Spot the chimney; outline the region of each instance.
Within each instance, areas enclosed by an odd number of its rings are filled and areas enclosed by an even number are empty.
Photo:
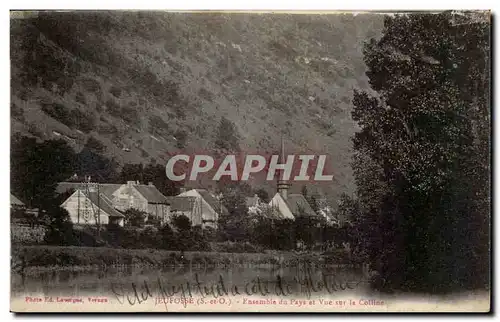
[[[135,181],[127,181],[127,186],[130,187],[134,185],[135,185]]]
[[[154,187],[154,186],[153,182],[148,182],[148,186]]]
[[[139,180],[137,180],[136,183],[138,186],[140,184]]]

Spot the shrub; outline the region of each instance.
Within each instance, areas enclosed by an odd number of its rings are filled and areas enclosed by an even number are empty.
[[[168,130],[168,125],[160,116],[154,115],[149,116],[149,121],[150,131],[154,133],[166,133]]]
[[[75,99],[78,103],[85,104],[86,104],[86,99],[83,93],[81,92],[77,92],[75,98]]]
[[[185,148],[186,144],[187,134],[185,131],[181,130],[177,130],[174,134],[175,138],[177,139],[176,143],[176,147],[180,149],[181,149]]]
[[[145,212],[137,209],[132,208],[128,208],[124,213],[125,217],[125,224],[126,226],[139,227],[143,227],[145,222],[146,214]]]
[[[63,105],[59,103],[48,103],[44,102],[43,104],[42,102],[42,111],[43,111],[50,116],[55,119],[68,126],[68,127],[72,127],[75,125],[73,117],[71,115],[71,111]]]
[[[16,119],[22,121],[24,120],[24,116],[23,109],[18,106],[17,104],[13,103],[11,103],[11,118]]]
[[[119,104],[114,100],[112,99],[108,99],[105,103],[105,104],[107,108],[107,112],[111,115],[120,118],[121,116],[121,108]]]
[[[179,215],[175,214],[176,215],[173,215],[171,222],[173,226],[177,231],[181,232],[185,231],[189,231],[191,228],[191,222],[189,218],[187,216],[183,215]]]
[[[144,229],[140,234],[140,245],[144,248],[157,248],[160,246],[161,242],[161,237],[159,233],[157,228],[149,226]]]
[[[98,129],[98,132],[102,134],[116,134],[119,132],[118,128],[114,125],[113,124],[105,123],[106,124],[101,124]]]
[[[72,128],[76,127],[82,131],[87,133],[93,130],[95,123],[95,116],[89,113],[85,113],[76,108],[72,110],[67,108],[62,104],[54,102],[52,103],[42,103],[42,111],[43,111],[50,116],[55,119],[69,127]]]
[[[106,149],[105,145],[100,141],[94,137],[92,136],[90,137],[89,137],[85,145],[85,147],[92,151],[99,153],[101,153],[105,151]]]
[[[136,108],[125,106],[121,108],[121,117],[127,124],[132,125],[136,125],[140,123],[140,116]]]
[[[56,207],[47,211],[48,227],[46,234],[44,239],[47,244],[54,245],[75,245],[75,239],[73,233],[73,226],[70,220],[68,212],[64,208]]]
[[[118,98],[121,96],[122,92],[122,90],[120,88],[113,86],[109,91],[112,95]]]

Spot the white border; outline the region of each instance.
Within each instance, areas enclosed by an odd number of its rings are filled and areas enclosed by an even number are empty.
[[[3,231],[0,235],[2,246],[0,250],[0,257],[2,261],[0,268],[3,284],[1,292],[0,311],[4,318],[10,320],[15,317],[9,313],[10,273],[9,222],[8,204],[9,206],[10,176],[9,172],[10,130],[9,107],[10,103],[9,22],[9,9],[144,9],[197,10],[201,9],[210,10],[270,10],[274,11],[287,10],[304,10],[309,11],[324,10],[335,11],[344,10],[363,11],[367,10],[386,11],[417,10],[476,9],[486,10],[493,9],[493,14],[497,13],[497,9],[500,1],[486,0],[477,1],[463,0],[448,1],[422,0],[412,2],[383,0],[346,1],[316,0],[299,1],[295,0],[270,0],[234,1],[214,0],[210,1],[194,0],[175,1],[127,0],[116,0],[112,1],[92,0],[79,1],[71,0],[54,0],[48,1],[24,0],[12,1],[1,2],[2,11],[0,12],[1,44],[1,66],[0,75],[2,84],[0,88],[1,92],[2,105],[0,123],[1,162],[0,167],[2,191],[0,195],[0,202],[4,210],[1,217]],[[135,318],[132,316],[107,316],[107,317],[87,315],[95,321],[102,321],[112,319]],[[261,317],[253,315],[248,318],[255,319],[287,319],[289,316],[273,316]],[[169,316],[168,320],[192,320],[198,317]],[[495,96],[494,102],[499,102],[496,94],[500,91],[496,81],[493,92]],[[495,131],[494,150],[499,146],[498,130]],[[79,317],[71,316],[59,316],[58,319],[71,320]],[[373,316],[364,316],[360,318],[368,321],[374,318],[385,318]],[[219,320],[220,316],[199,316],[204,319],[210,318]],[[493,200],[500,200],[500,194],[495,191]],[[494,126],[498,129],[498,116],[495,114]],[[439,319],[453,319],[456,317],[449,317],[439,316]],[[305,320],[310,317],[301,315],[297,318]],[[493,41],[498,42],[498,31]],[[322,318],[336,318],[333,316],[323,316]],[[496,73],[498,64],[494,64]],[[496,171],[494,179],[498,179]],[[497,218],[495,226],[499,226]],[[495,52],[495,59],[499,55]],[[494,255],[499,255],[497,250]],[[50,319],[55,317],[45,316]],[[164,317],[154,316],[159,319]],[[230,316],[231,320],[236,316]]]

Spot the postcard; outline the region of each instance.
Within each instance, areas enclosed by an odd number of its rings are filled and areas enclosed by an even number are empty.
[[[11,115],[11,141],[10,162],[11,312],[47,312],[480,312],[490,312],[491,182],[491,16],[489,11],[399,12],[198,12],[99,10],[93,11],[10,11]]]

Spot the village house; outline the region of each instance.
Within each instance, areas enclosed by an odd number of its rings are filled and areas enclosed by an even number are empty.
[[[25,204],[16,197],[14,195],[10,194],[10,204],[11,210],[23,209],[25,208]]]
[[[142,211],[146,214],[145,220],[152,219],[156,219],[162,224],[168,221],[170,210],[170,206],[166,197],[151,183],[145,185],[135,181],[129,181],[125,184],[105,184],[89,183],[61,182],[55,191],[61,194],[71,192],[73,193],[65,200],[61,206],[69,212],[73,223],[100,224],[116,223],[123,226],[124,215],[123,214],[126,210],[132,208]],[[80,215],[83,213],[87,215],[83,219]],[[92,218],[88,219],[90,213]]]
[[[98,190],[97,185],[93,185],[88,187],[81,187],[76,189],[61,205],[61,207],[67,210],[69,214],[71,222],[74,224],[91,225],[103,225],[114,224],[122,226],[124,225],[124,215],[112,206],[112,202],[106,195]]]
[[[18,198],[12,194],[10,194],[10,204],[11,216],[17,217],[15,219],[15,220],[20,221],[28,221],[32,222],[32,220],[38,218],[39,214],[39,209],[37,208],[31,208],[29,207],[23,202]]]
[[[256,193],[253,197],[246,197],[246,205],[248,210],[248,214],[252,217],[256,219],[260,217],[275,217],[273,213],[270,211],[271,209],[268,204],[261,199]]]
[[[145,185],[135,181],[128,181],[127,184],[121,185],[118,189],[111,193],[110,197],[115,208],[123,212],[131,208],[137,209],[146,213],[147,215],[146,220],[150,219],[150,216],[160,221],[162,225],[168,221],[170,210],[170,205],[166,197],[151,183]]]
[[[303,194],[290,194],[289,191],[291,184],[287,181],[280,178],[277,183],[277,192],[270,201],[269,205],[276,217],[283,219],[294,219],[299,216],[303,216],[320,217],[313,209]],[[282,141],[281,163],[285,159],[284,148],[283,142]]]
[[[169,199],[172,203],[176,203],[177,207],[172,207],[172,211],[182,212],[190,218],[193,225],[200,225],[203,227],[208,227],[217,228],[217,222],[221,215],[228,212],[226,208],[223,206],[221,201],[219,200],[206,189],[191,189],[186,191],[184,190],[177,196]],[[189,199],[179,199],[181,198],[191,198]]]
[[[167,199],[170,204],[170,215],[168,220],[170,224],[172,218],[175,216],[183,215],[190,219],[192,226],[203,226],[202,217],[198,207],[199,203],[196,197],[184,196],[167,196]]]

